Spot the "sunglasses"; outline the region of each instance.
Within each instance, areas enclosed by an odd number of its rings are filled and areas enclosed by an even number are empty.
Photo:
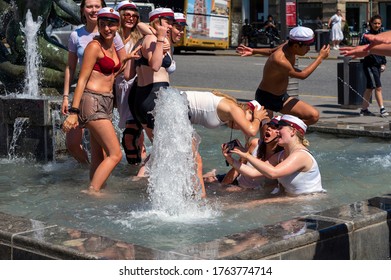
[[[273,122],[269,122],[268,124],[267,122],[267,126],[271,128],[272,129],[278,129],[278,123]]]
[[[137,19],[140,17],[138,15],[134,14],[124,14],[122,15],[124,19],[130,19],[128,18]]]
[[[275,125],[278,130],[282,129],[284,126],[288,126],[292,127],[292,126],[291,124],[286,122],[282,120],[278,121],[278,124]]]

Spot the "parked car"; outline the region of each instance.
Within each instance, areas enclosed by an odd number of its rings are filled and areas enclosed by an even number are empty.
[[[69,37],[72,31],[78,28],[80,26],[70,24],[64,21],[58,17],[54,17],[46,29],[47,35],[54,41],[67,48],[68,42]],[[149,12],[155,8],[153,3],[149,3],[135,2],[138,8],[140,16],[140,20],[143,22],[149,23]],[[106,1],[107,6],[115,8],[118,1]],[[77,3],[78,5],[81,3]]]

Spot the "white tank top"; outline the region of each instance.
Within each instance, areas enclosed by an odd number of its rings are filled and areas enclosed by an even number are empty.
[[[211,92],[191,91],[185,91],[189,104],[189,108],[190,120],[192,124],[198,124],[203,126],[207,128],[216,128],[225,124],[227,122],[222,122],[218,116],[217,111],[217,107],[219,103],[223,98],[215,95]]]
[[[303,149],[302,151],[308,153],[312,159],[313,164],[310,170],[303,172],[298,171],[284,177],[278,178],[278,180],[284,188],[286,193],[293,195],[298,195],[311,193],[318,192],[326,192],[322,187],[321,181],[321,177],[317,162],[313,156],[307,150]],[[280,155],[284,152],[283,150]]]

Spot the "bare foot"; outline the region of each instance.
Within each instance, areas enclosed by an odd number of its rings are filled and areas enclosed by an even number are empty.
[[[244,189],[238,186],[231,185],[227,187],[226,190],[228,192],[242,192]]]
[[[98,197],[102,197],[103,194],[99,191],[101,190],[97,190],[92,186],[91,186],[86,190],[82,190],[81,193],[83,193],[93,196]]]
[[[145,178],[147,178],[147,176],[133,176],[131,179],[131,181],[136,182],[141,180]]]

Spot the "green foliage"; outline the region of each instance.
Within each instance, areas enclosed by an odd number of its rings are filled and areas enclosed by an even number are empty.
[[[346,21],[343,27],[343,32],[344,38],[342,42],[345,45],[351,46],[352,44],[352,40],[350,32],[348,23]]]

